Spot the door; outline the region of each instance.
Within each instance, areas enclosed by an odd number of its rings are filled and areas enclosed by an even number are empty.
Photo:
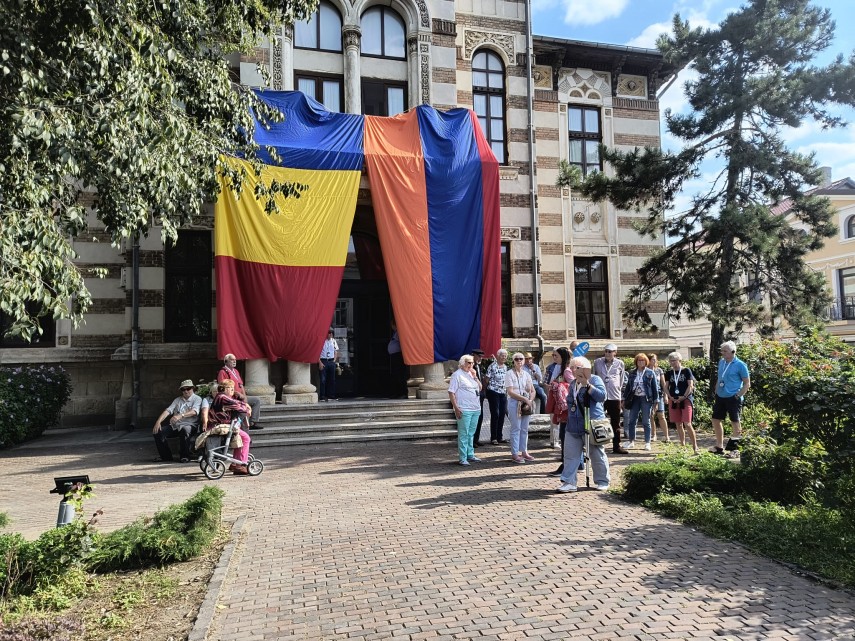
[[[358,396],[388,396],[390,392],[390,363],[387,347],[391,334],[391,306],[387,283],[383,281],[352,281],[344,280],[340,292],[340,300],[345,299],[352,301],[352,326],[347,328],[348,355],[350,375],[348,383],[340,390],[340,395]]]

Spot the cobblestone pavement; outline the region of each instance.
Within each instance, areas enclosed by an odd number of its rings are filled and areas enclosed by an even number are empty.
[[[454,443],[407,442],[257,450],[268,467],[260,478],[227,477],[216,483],[227,492],[227,515],[248,514],[247,532],[234,560],[209,639],[218,641],[276,639],[632,639],[638,641],[658,639],[855,639],[855,597],[803,579],[780,565],[599,492],[582,490],[574,495],[556,495],[557,480],[544,476],[555,466],[555,454],[540,444],[533,448],[537,462],[523,466],[510,464],[505,448],[485,446],[475,451],[484,461],[464,469],[457,465]],[[155,451],[148,439],[116,436],[112,442],[88,438],[46,440],[2,454],[4,473],[0,479],[0,508],[11,514],[14,528],[33,537],[55,521],[57,498],[48,494],[53,476],[87,471],[98,488],[90,508],[104,507],[103,528],[110,529],[197,492],[204,480],[196,466],[148,464]],[[614,472],[627,462],[649,459],[653,454],[641,451],[615,461]]]

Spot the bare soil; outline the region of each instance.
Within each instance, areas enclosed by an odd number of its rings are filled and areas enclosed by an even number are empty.
[[[84,631],[75,641],[183,641],[187,639],[207,590],[209,581],[228,538],[228,531],[224,531],[204,556],[197,559],[156,569],[114,573],[98,576],[96,588],[85,598],[63,614],[83,622]]]

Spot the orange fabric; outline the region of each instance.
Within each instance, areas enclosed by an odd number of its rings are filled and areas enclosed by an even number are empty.
[[[413,111],[391,118],[365,116],[364,137],[365,162],[372,186],[383,184],[383,197],[373,196],[373,202],[391,298],[405,363],[410,365],[434,363],[434,340],[432,276],[424,163],[417,113]],[[401,157],[411,159],[401,163]]]

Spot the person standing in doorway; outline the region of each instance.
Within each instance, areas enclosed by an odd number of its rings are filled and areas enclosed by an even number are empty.
[[[738,449],[741,438],[741,426],[740,417],[744,396],[750,388],[750,380],[748,366],[736,356],[736,344],[732,341],[727,341],[720,346],[721,358],[718,365],[717,379],[714,403],[712,413],[712,423],[715,435],[716,444],[708,450],[716,454],[723,454],[725,450],[733,451]],[[722,421],[728,415],[732,426],[732,436],[725,447],[723,445],[724,435]]]
[[[407,382],[409,378],[409,368],[404,362],[400,340],[394,317],[391,322],[392,335],[387,346],[387,351],[390,361],[390,376],[392,384],[390,397],[395,398],[406,399],[408,396]]]
[[[607,395],[604,404],[605,411],[609,417],[614,434],[613,441],[613,453],[628,454],[628,450],[622,447],[620,441],[621,433],[620,426],[622,391],[625,375],[625,370],[623,362],[616,358],[617,352],[617,346],[613,343],[608,343],[604,349],[604,356],[596,359],[593,369],[593,373],[604,381]]]
[[[473,448],[479,446],[481,428],[483,420],[483,405],[486,395],[485,375],[483,366],[481,364],[483,358],[484,352],[478,348],[472,351],[473,361],[473,370],[476,376],[482,385],[479,394],[479,414],[475,431],[473,435]]]
[[[320,401],[336,400],[335,381],[337,364],[339,356],[339,349],[338,344],[334,337],[334,329],[330,327],[320,355],[319,364],[320,386]]]

